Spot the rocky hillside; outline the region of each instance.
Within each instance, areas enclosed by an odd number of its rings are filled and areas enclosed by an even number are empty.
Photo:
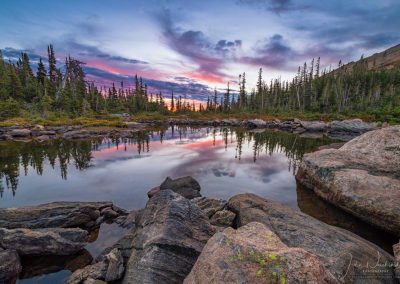
[[[373,55],[363,59],[367,66],[368,70],[385,70],[392,69],[396,67],[400,67],[400,44],[392,47],[384,51],[377,53],[373,54]],[[355,62],[350,62],[342,67],[347,71],[351,71],[357,62],[361,62],[359,61]]]

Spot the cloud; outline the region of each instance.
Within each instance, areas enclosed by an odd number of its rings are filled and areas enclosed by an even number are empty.
[[[280,14],[280,13],[294,11],[307,9],[310,6],[304,5],[295,5],[292,0],[238,0],[237,3],[240,4],[244,4],[253,6],[271,11]]]
[[[119,63],[124,63],[136,65],[139,64],[147,64],[149,63],[141,60],[128,58],[116,55],[109,54],[102,51],[97,47],[95,46],[78,43],[71,39],[69,39],[64,42],[64,49],[69,51],[78,56],[87,57],[85,58],[92,57],[102,59]]]
[[[11,61],[11,62],[15,62],[21,57],[21,53],[26,53],[28,56],[31,62],[38,62],[40,58],[44,58],[33,51],[35,50],[27,49],[15,49],[11,47],[5,47],[2,51],[4,58]]]
[[[271,37],[262,41],[262,45],[256,48],[255,47],[256,55],[252,56],[246,56],[241,58],[240,61],[243,63],[255,65],[257,66],[268,67],[276,69],[285,69],[289,67],[289,63],[296,59],[299,59],[300,55],[298,52],[293,49],[290,45],[286,43],[282,35],[276,34]]]
[[[169,96],[172,91],[177,95],[185,96],[190,99],[203,100],[208,96],[213,95],[213,90],[208,85],[202,84],[192,79],[184,77],[176,77],[175,82],[143,78],[143,82],[147,85],[150,91],[155,92],[161,92],[165,95]],[[134,77],[125,75],[114,74],[104,70],[95,67],[85,66],[84,69],[88,76],[89,80],[93,81],[96,85],[110,87],[113,82],[118,83],[123,82],[125,87],[134,87]]]
[[[223,39],[218,41],[217,43],[213,43],[207,38],[203,32],[199,31],[189,30],[183,31],[173,23],[171,15],[169,10],[164,10],[158,17],[162,30],[162,35],[164,40],[168,46],[178,53],[182,55],[198,65],[198,69],[190,73],[191,76],[195,78],[212,82],[224,82],[228,76],[222,70],[226,64],[226,60],[238,49],[240,49],[242,43],[241,40],[228,41]]]

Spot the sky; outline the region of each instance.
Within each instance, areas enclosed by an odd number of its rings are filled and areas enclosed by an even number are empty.
[[[255,86],[259,68],[263,69],[263,78],[267,82],[274,78],[291,79],[299,66],[321,56],[322,67],[336,67],[339,61],[347,62],[359,59],[361,55],[368,56],[400,43],[400,0],[250,0],[169,0],[68,0],[63,1],[2,0],[0,7],[0,48],[7,59],[15,60],[22,51],[27,52],[35,66],[40,57],[47,58],[47,44],[53,44],[60,65],[68,54],[84,62],[88,80],[93,81],[99,86],[109,86],[114,81],[118,87],[122,81],[125,87],[132,86],[135,73],[142,77],[152,92],[161,91],[165,94],[173,92],[195,99],[205,100],[215,88],[222,93],[229,81],[233,89],[237,88],[238,74],[245,72],[249,90]]]

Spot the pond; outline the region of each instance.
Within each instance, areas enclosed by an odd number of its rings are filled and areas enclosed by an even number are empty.
[[[250,192],[300,210],[327,223],[345,228],[354,232],[390,251],[393,238],[322,201],[309,190],[296,185],[295,174],[298,166],[304,154],[316,150],[320,146],[337,142],[325,136],[303,136],[274,130],[250,131],[240,128],[203,128],[172,127],[146,130],[133,133],[131,139],[96,139],[80,141],[55,140],[46,144],[19,142],[0,142],[0,207],[16,207],[39,204],[56,201],[111,201],[116,205],[128,210],[143,208],[148,200],[147,191],[160,184],[168,176],[175,178],[188,175],[192,176],[200,183],[202,196],[227,199],[236,194]],[[62,283],[73,271],[89,262],[105,248],[116,242],[124,232],[115,224],[103,224],[96,241],[88,245],[85,251],[75,256],[51,259],[23,258],[24,270],[18,283]]]
[[[135,132],[131,139],[123,141],[119,140],[103,139],[80,141],[70,141],[60,140],[47,144],[16,142],[0,143],[0,207],[17,207],[25,205],[33,205],[56,201],[111,201],[118,206],[129,210],[143,208],[146,202],[148,190],[161,184],[168,175],[172,178],[189,175],[200,181],[202,195],[227,199],[235,194],[249,192],[284,203],[292,207],[297,207],[296,186],[294,175],[296,168],[304,153],[317,149],[321,145],[332,143],[334,141],[326,137],[316,138],[307,138],[283,132],[273,131],[252,132],[237,128],[176,128],[154,130]]]

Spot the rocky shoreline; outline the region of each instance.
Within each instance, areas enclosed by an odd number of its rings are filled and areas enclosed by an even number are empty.
[[[43,205],[18,208],[0,209],[0,279],[15,279],[20,272],[30,268],[23,265],[22,259],[28,256],[51,256],[76,253],[83,249],[89,232],[105,221],[111,221],[130,229],[115,245],[104,249],[103,253],[85,266],[74,269],[67,283],[263,283],[362,283],[366,279],[379,283],[394,283],[396,273],[395,258],[377,246],[348,231],[324,223],[299,211],[252,194],[239,194],[226,201],[202,196],[200,184],[191,177],[183,177],[175,180],[168,178],[158,187],[151,189],[148,194],[149,199],[144,209],[127,212],[108,202],[57,202]],[[368,269],[371,264],[380,265],[380,270]],[[399,250],[395,245],[396,258]]]
[[[336,138],[347,140],[361,134],[378,128],[386,125],[379,123],[368,123],[358,119],[328,122],[318,121],[302,121],[298,119],[283,121],[276,119],[272,121],[265,121],[260,119],[242,120],[234,119],[212,120],[174,119],[168,119],[166,120],[146,120],[138,122],[126,122],[124,128],[99,127],[65,126],[20,125],[5,127],[0,127],[0,140],[7,140],[30,141],[44,142],[54,139],[84,139],[100,137],[110,137],[129,138],[135,132],[157,126],[171,126],[212,127],[241,127],[249,129],[277,129],[298,134],[309,133],[313,133],[324,134]]]
[[[348,142],[337,149],[325,149],[305,155],[296,176],[298,181],[314,191],[316,195],[328,202],[373,225],[400,237],[400,126],[393,126],[366,133]]]

